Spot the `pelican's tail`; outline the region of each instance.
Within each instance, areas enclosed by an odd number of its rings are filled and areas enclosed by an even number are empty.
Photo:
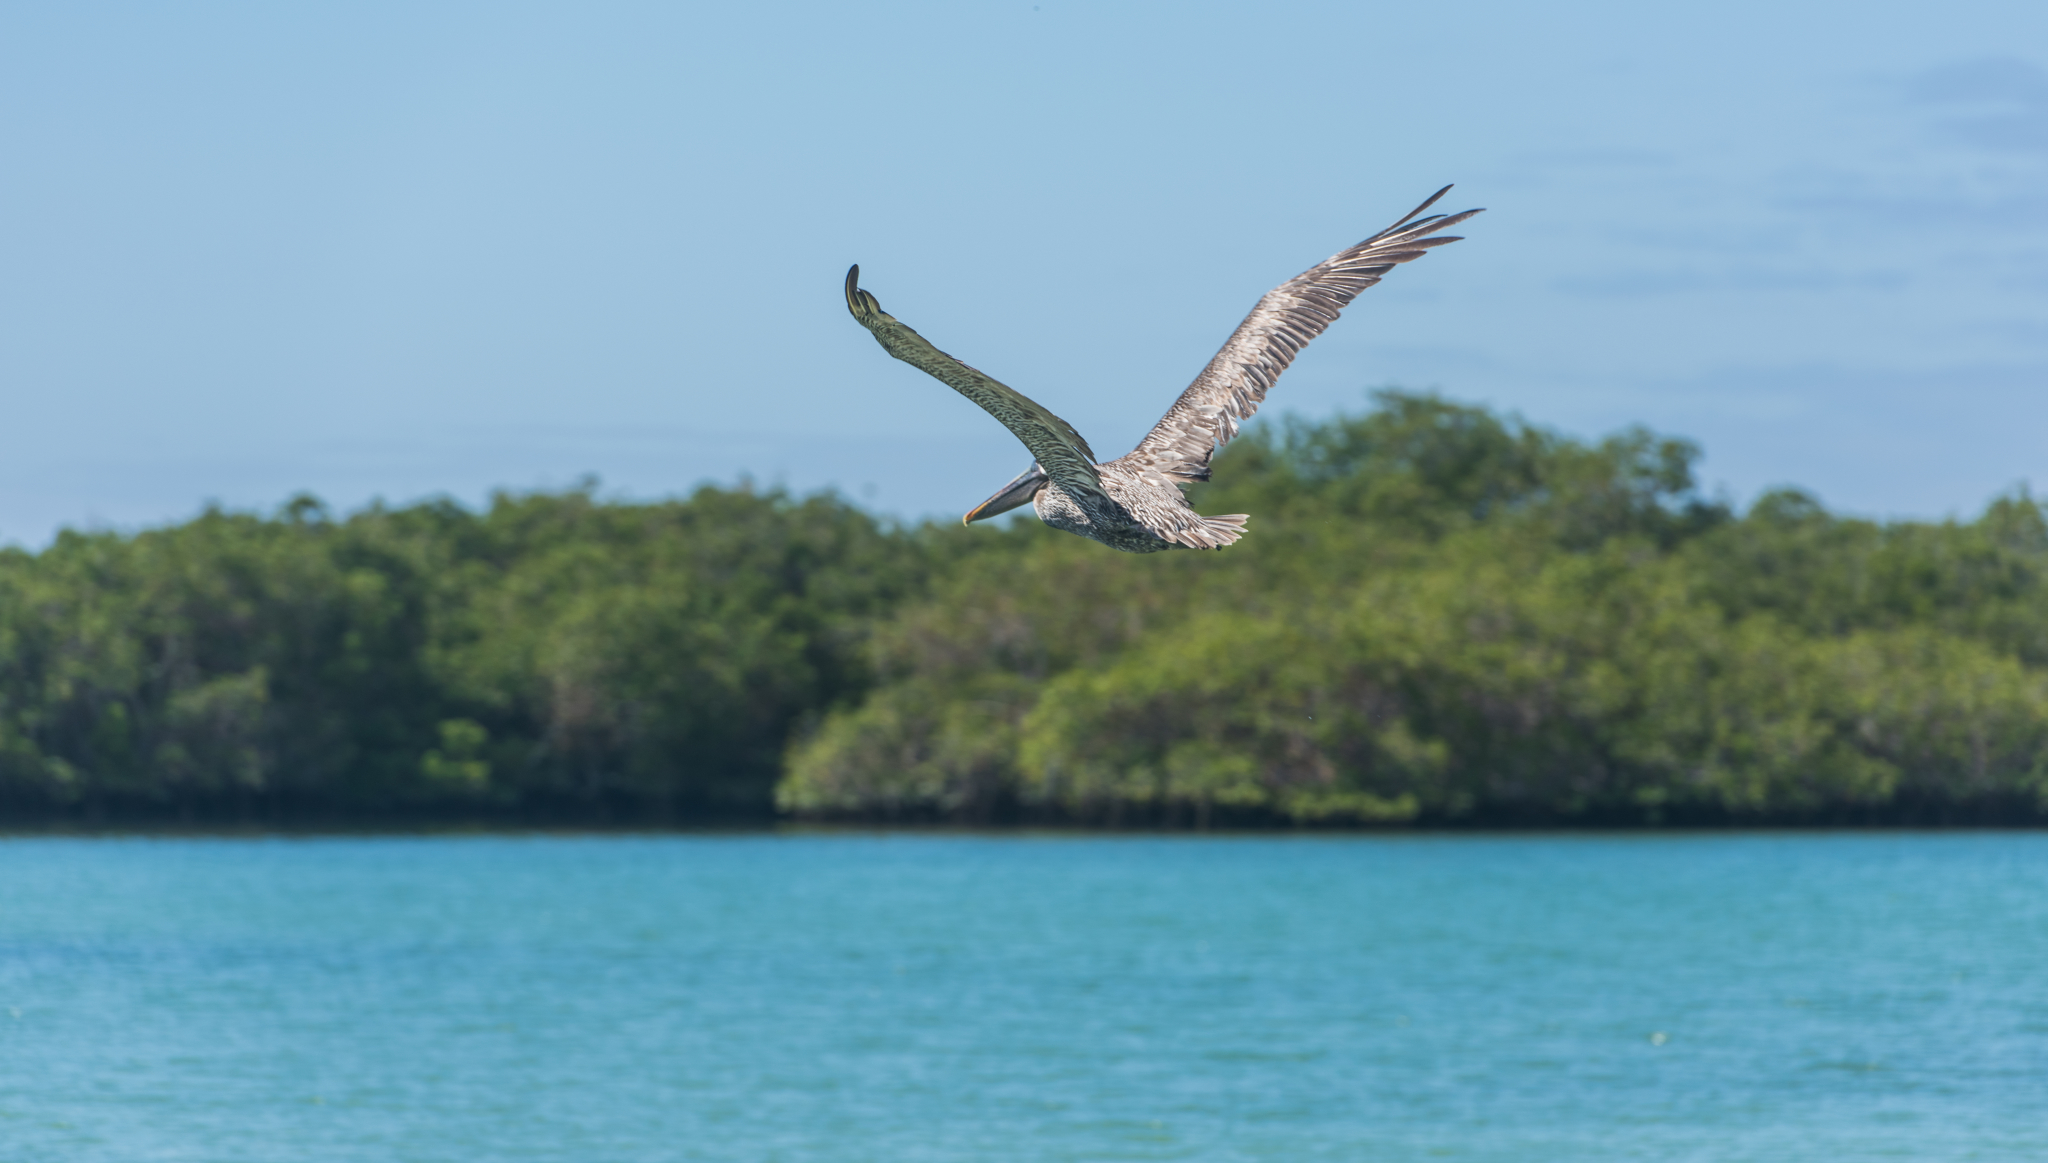
[[[1205,516],[1184,510],[1170,527],[1162,528],[1160,523],[1149,524],[1149,528],[1163,540],[1186,548],[1199,549],[1218,549],[1234,543],[1243,536],[1248,516],[1243,514]]]
[[[1205,530],[1214,541],[1213,547],[1218,549],[1234,543],[1245,534],[1248,518],[1247,514],[1231,514],[1218,516],[1204,516],[1202,520]]]

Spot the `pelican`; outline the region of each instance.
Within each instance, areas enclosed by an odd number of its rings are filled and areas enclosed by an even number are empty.
[[[1145,553],[1178,548],[1221,549],[1242,537],[1248,515],[1199,515],[1187,503],[1180,489],[1209,478],[1211,457],[1256,411],[1269,389],[1299,351],[1337,319],[1341,310],[1393,267],[1460,238],[1439,234],[1482,211],[1419,217],[1452,188],[1447,185],[1391,227],[1329,258],[1263,296],[1206,367],[1132,452],[1101,464],[1075,428],[1026,396],[947,354],[883,310],[873,294],[859,286],[859,265],[850,268],[844,285],[848,309],[888,353],[959,391],[1009,429],[1036,458],[1032,466],[964,517],[964,523],[987,519],[1030,502],[1044,523],[1126,552]]]

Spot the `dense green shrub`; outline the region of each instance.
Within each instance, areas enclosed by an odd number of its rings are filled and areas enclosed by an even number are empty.
[[[186,524],[131,536],[65,533],[45,552],[0,557],[0,801],[16,813],[380,816],[413,812],[669,815],[765,812],[793,724],[862,692],[870,675],[861,643],[877,619],[920,585],[932,566],[922,541],[833,500],[704,488],[685,501],[646,505],[598,503],[588,492],[499,497],[481,514],[445,502],[330,521],[315,502],[296,501],[273,519],[212,511]]]
[[[1997,500],[1976,523],[1880,525],[1831,517],[1801,493],[1770,493],[1739,518],[1696,494],[1690,446],[1637,431],[1588,446],[1432,397],[1388,393],[1375,412],[1319,425],[1292,422],[1255,431],[1227,452],[1202,506],[1254,512],[1253,535],[1229,554],[1123,561],[1044,543],[986,560],[898,612],[875,636],[883,684],[865,705],[841,708],[794,747],[780,802],[798,813],[972,817],[1000,803],[1027,817],[1112,821],[1245,819],[1306,821],[1902,818],[1976,806],[2031,819],[2048,793],[2048,574],[2042,507],[2023,494]]]
[[[1024,520],[1006,528],[894,528],[836,499],[708,488],[661,504],[602,502],[590,490],[497,497],[481,512],[442,502],[335,517],[306,497],[268,517],[218,512],[138,535],[65,533],[43,552],[0,551],[0,808],[18,818],[473,818],[650,821],[751,817],[1128,823],[1926,819],[2039,819],[2048,800],[2048,518],[2025,492],[1995,500],[1976,521],[1884,524],[1836,517],[1793,490],[1769,494],[1739,515],[1697,493],[1691,445],[1635,431],[1587,444],[1431,396],[1384,392],[1367,414],[1256,426],[1231,446],[1194,500],[1204,511],[1253,513],[1248,539],[1223,554],[1122,555]]]

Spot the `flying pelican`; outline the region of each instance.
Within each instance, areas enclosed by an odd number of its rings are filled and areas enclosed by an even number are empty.
[[[1044,523],[1127,552],[1144,553],[1176,548],[1219,549],[1241,538],[1248,515],[1204,516],[1191,510],[1180,489],[1210,477],[1210,458],[1257,409],[1271,386],[1302,348],[1331,324],[1359,292],[1377,283],[1388,270],[1460,238],[1429,233],[1458,225],[1481,210],[1417,218],[1452,188],[1448,185],[1389,228],[1331,257],[1265,295],[1207,366],[1131,453],[1101,464],[1073,427],[1028,397],[939,350],[910,327],[883,312],[874,295],[859,286],[859,265],[850,268],[844,285],[848,308],[888,353],[956,389],[1007,427],[1036,458],[1032,466],[964,517],[966,523],[992,517],[1030,502]]]

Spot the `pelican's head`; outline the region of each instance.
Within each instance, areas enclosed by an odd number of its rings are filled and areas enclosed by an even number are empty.
[[[1031,502],[1050,479],[1040,465],[1035,462],[1026,471],[1015,478],[995,494],[967,514],[963,520],[964,524],[993,517]]]

